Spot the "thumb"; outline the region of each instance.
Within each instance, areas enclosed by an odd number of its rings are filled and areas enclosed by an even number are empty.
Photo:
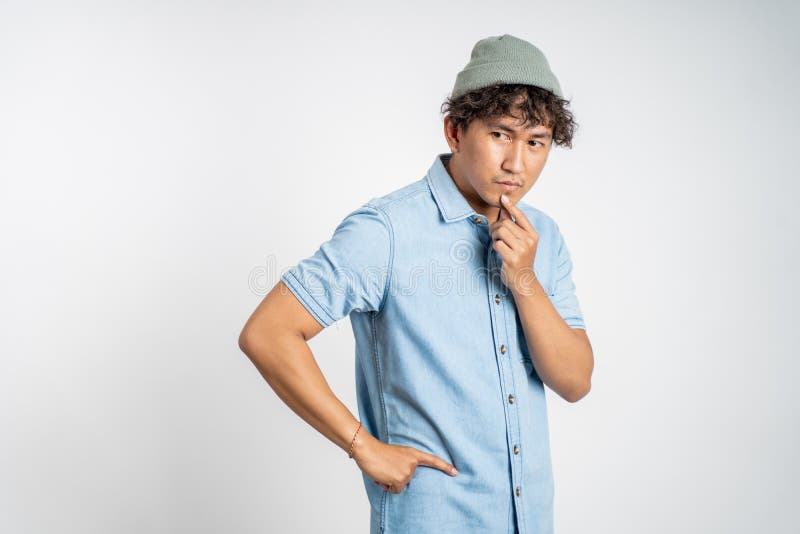
[[[423,465],[436,468],[452,476],[459,474],[455,467],[442,459],[433,455],[422,451],[418,451],[418,461],[420,465]]]

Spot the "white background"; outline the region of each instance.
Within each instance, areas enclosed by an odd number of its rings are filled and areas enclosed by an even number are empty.
[[[571,247],[576,285],[596,360],[591,394],[572,405],[548,391],[556,496],[557,533],[797,533],[798,428],[796,303],[798,299],[798,69],[800,12],[796,2],[408,2],[391,4],[329,2],[5,2],[0,2],[0,291],[0,531],[11,533],[272,532],[367,532],[369,508],[356,463],[282,404],[236,344],[246,319],[283,270],[313,252],[347,213],[367,200],[421,178],[437,153],[446,151],[439,108],[478,38],[506,33],[528,40],[544,50],[580,125],[573,150],[554,148],[542,175],[525,200],[555,217]],[[352,333],[346,318],[311,340],[311,346],[334,392],[356,413]]]

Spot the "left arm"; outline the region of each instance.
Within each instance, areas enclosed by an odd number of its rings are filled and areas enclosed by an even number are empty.
[[[532,270],[538,243],[538,234],[523,212],[503,196],[499,219],[491,225],[490,231],[493,239],[493,246],[503,258],[501,273],[504,282],[512,291],[534,368],[543,382],[568,402],[577,402],[590,391],[593,366],[593,351],[587,335],[584,329],[571,327],[567,324],[553,305]]]
[[[590,391],[593,366],[593,351],[585,329],[571,327],[562,319],[537,279],[533,277],[524,289],[512,290],[534,368],[543,382],[567,401],[576,402],[585,396]]]

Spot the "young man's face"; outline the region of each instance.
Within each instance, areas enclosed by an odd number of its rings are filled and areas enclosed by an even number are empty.
[[[524,128],[516,117],[504,116],[496,119],[474,119],[464,132],[455,132],[448,118],[445,118],[445,131],[448,142],[453,153],[448,170],[464,196],[476,211],[490,217],[496,217],[500,203],[500,195],[505,193],[514,204],[528,192],[539,176],[546,162],[552,144],[552,129],[541,124],[533,128],[527,123]]]

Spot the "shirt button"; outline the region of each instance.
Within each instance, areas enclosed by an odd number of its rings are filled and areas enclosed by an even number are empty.
[[[508,402],[511,404],[515,403],[514,402],[514,398],[513,394],[510,394],[508,397]]]
[[[506,347],[503,343],[503,345],[501,345],[500,349],[501,353],[505,354],[506,352]]]
[[[517,496],[519,496],[521,492],[520,488],[521,487],[517,486],[515,491]]]
[[[519,454],[519,448],[516,444],[513,449],[513,451],[515,455]]]
[[[475,223],[481,223],[482,221],[481,217],[477,216],[473,219]]]
[[[494,301],[498,304],[501,302],[501,299],[499,295],[495,295]]]

